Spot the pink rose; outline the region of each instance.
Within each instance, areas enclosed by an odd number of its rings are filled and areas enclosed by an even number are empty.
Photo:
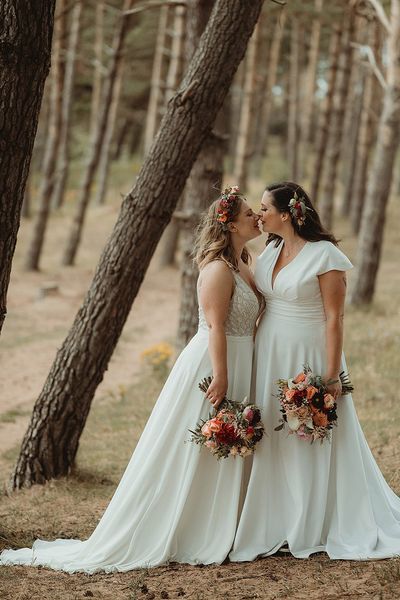
[[[243,416],[250,424],[252,421],[254,416],[254,412],[253,411],[250,407],[246,407],[243,412]]]
[[[209,423],[205,423],[202,427],[201,429],[201,433],[206,437],[211,437],[212,433],[212,432],[208,424]]]

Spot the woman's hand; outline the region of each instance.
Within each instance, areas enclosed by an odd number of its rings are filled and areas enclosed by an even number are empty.
[[[226,376],[215,376],[212,381],[209,387],[205,396],[208,399],[216,410],[220,404],[225,397],[227,392],[228,386],[228,381]]]
[[[335,399],[336,401],[342,394],[342,383],[341,383],[339,375],[337,376],[332,376],[334,377],[327,376],[323,378],[325,383],[326,383],[326,387],[327,393],[331,394]],[[327,383],[330,381],[336,381],[333,383]]]

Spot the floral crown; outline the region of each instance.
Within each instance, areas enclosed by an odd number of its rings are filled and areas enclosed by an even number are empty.
[[[234,216],[234,211],[236,207],[236,202],[241,196],[239,189],[237,185],[225,188],[221,195],[219,199],[219,203],[217,215],[216,220],[223,225],[225,230],[227,224],[231,221]]]
[[[307,207],[302,196],[299,196],[295,190],[293,197],[289,200],[289,211],[299,227],[303,226],[305,222],[307,214],[307,211],[312,211],[311,207]]]

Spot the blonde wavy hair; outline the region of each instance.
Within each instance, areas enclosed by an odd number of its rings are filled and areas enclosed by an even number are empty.
[[[220,200],[218,199],[210,205],[208,210],[204,213],[197,229],[197,233],[193,252],[194,260],[200,270],[209,263],[215,260],[222,260],[233,270],[238,271],[238,263],[231,240],[231,232],[217,220],[217,216]],[[230,222],[234,222],[240,211],[243,199],[241,196],[237,196],[237,201],[231,210],[231,217]],[[245,264],[250,264],[251,258],[249,253],[246,247],[244,247],[241,258]]]

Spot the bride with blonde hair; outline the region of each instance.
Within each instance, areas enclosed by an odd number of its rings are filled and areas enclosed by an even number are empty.
[[[124,474],[103,516],[91,536],[86,541],[58,539],[48,542],[37,539],[32,548],[4,551],[0,556],[0,564],[41,565],[70,572],[124,571],[163,564],[171,561],[195,564],[222,563],[233,545],[245,486],[244,465],[248,459],[239,458],[219,461],[206,450],[189,443],[189,430],[201,419],[207,418],[211,405],[216,408],[226,394],[232,399],[240,401],[249,394],[253,351],[253,333],[259,310],[259,302],[249,264],[249,254],[244,244],[260,235],[257,217],[237,188],[227,188],[211,206],[201,223],[196,246],[196,260],[200,270],[198,285],[199,311],[199,327],[196,334],[179,356],[160,394]],[[205,397],[198,387],[200,380],[210,376],[214,377]]]

